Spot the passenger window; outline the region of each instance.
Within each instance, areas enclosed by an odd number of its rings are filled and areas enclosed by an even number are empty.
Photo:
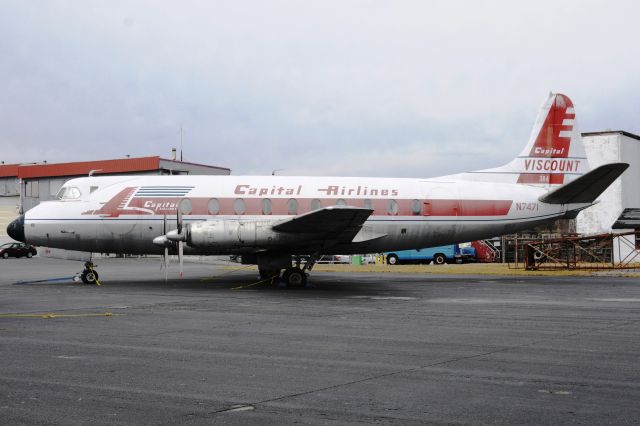
[[[179,205],[181,212],[186,215],[190,214],[192,211],[192,203],[190,199],[186,198],[182,200],[181,201]]]
[[[422,206],[420,201],[416,199],[415,198],[412,202],[412,213],[415,215],[420,215],[421,213],[421,208]]]
[[[219,212],[220,208],[220,204],[218,200],[219,199],[213,198],[209,200],[208,205],[208,209],[210,214],[213,215],[217,215]]]
[[[313,199],[311,202],[311,206],[310,206],[312,211],[314,210],[318,210],[322,208],[322,204],[320,200],[318,199]]]
[[[272,214],[272,203],[270,199],[267,198],[262,200],[262,212],[264,215],[268,215]]]
[[[389,200],[388,207],[388,213],[391,215],[397,215],[398,213],[398,205],[396,201],[394,200]]]
[[[364,202],[364,208],[372,210],[374,210],[373,203],[371,199],[365,199]]]
[[[288,214],[292,215],[296,215],[298,212],[298,201],[295,199],[289,199],[287,203]]]
[[[341,206],[346,206],[347,204],[345,200],[343,199],[339,199],[336,201],[336,205]]]
[[[234,201],[234,210],[236,214],[241,215],[245,213],[246,208],[245,201],[239,198]]]

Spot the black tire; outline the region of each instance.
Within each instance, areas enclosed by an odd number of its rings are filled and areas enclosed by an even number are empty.
[[[435,255],[433,259],[434,264],[439,265],[445,264],[447,259],[443,254],[439,253]]]
[[[9,255],[8,252],[4,252],[2,255],[3,258],[6,259],[10,256]]]
[[[391,254],[387,256],[387,264],[392,265],[396,265],[400,263],[398,256],[394,254]]]
[[[296,287],[301,287],[306,285],[307,279],[305,272],[298,268],[293,267],[286,270],[285,271],[281,279],[289,286]]]
[[[84,270],[81,275],[81,278],[84,284],[96,284],[99,278],[98,273],[94,270],[95,271]]]
[[[27,252],[26,257],[28,258],[32,258],[33,256],[31,252]]]

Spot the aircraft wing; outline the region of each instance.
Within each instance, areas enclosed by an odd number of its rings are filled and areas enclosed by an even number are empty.
[[[356,235],[360,232],[362,226],[374,210],[369,209],[349,206],[330,206],[321,209],[299,215],[280,222],[274,225],[272,229],[279,232],[307,234],[324,234],[324,240],[334,240],[337,242],[351,242]]]

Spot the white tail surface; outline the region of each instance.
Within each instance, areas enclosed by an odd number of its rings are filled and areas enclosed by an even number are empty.
[[[548,97],[541,106],[530,137],[528,143],[520,155],[506,165],[500,167],[472,172],[464,174],[466,179],[471,178],[475,180],[526,184],[546,187],[565,184],[588,172],[589,168],[581,136],[575,121],[576,115],[572,101],[566,95],[550,93]]]

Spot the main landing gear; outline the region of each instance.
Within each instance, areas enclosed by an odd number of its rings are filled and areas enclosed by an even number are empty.
[[[307,272],[311,271],[319,256],[315,254],[310,256],[295,256],[294,259],[295,266],[292,266],[285,269],[281,276],[281,269],[259,268],[260,279],[265,280],[271,279],[272,284],[279,281],[280,286],[302,287],[306,287],[308,283],[307,276],[308,276]]]

